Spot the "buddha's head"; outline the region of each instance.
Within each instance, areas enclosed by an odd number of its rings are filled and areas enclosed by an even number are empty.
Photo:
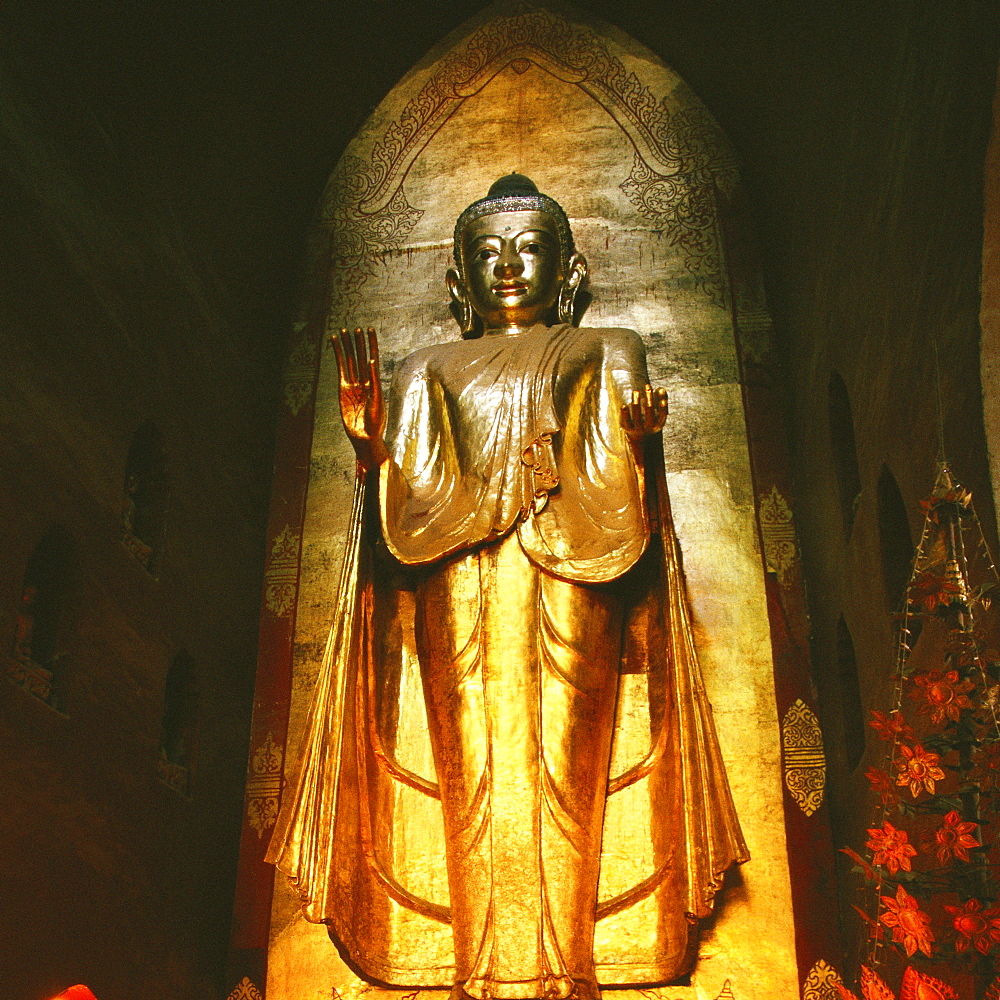
[[[454,251],[457,268],[449,270],[446,277],[449,292],[460,310],[463,333],[470,334],[475,330],[477,316],[487,332],[516,331],[551,319],[554,310],[559,322],[572,323],[574,301],[588,270],[585,259],[575,252],[571,230],[563,209],[551,198],[539,192],[532,180],[514,172],[495,181],[485,198],[478,200],[463,211],[456,224]]]

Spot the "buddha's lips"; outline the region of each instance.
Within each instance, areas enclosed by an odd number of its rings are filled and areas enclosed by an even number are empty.
[[[527,291],[529,287],[528,283],[520,282],[510,282],[506,283],[499,283],[493,286],[493,292],[499,295],[508,295]]]

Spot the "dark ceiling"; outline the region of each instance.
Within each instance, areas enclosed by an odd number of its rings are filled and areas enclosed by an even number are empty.
[[[485,5],[479,2],[305,2],[281,4],[261,0],[139,3],[14,0],[3,8],[0,57],[7,68],[6,97],[85,187],[126,206],[130,198],[164,200],[175,213],[193,248],[236,296],[249,296],[264,310],[286,309],[303,235],[326,177],[349,138],[392,85],[440,39]],[[988,3],[819,2],[788,4],[772,0],[634,0],[627,4],[583,0],[576,9],[611,21],[655,51],[685,78],[719,120],[743,157],[745,177],[754,190],[765,235],[779,255],[798,178],[825,160],[836,173],[845,137],[861,123],[871,130],[872,157],[895,98],[886,80],[908,72],[910,87],[933,86],[941,63],[961,60],[968,114],[955,120],[955,130],[984,129],[996,55],[997,5]]]

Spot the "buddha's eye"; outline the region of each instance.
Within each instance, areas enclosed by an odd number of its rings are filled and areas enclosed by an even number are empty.
[[[475,260],[488,261],[499,255],[494,248],[487,246],[480,249],[475,255]]]
[[[546,253],[546,247],[540,243],[532,242],[522,248],[523,251],[534,255]]]

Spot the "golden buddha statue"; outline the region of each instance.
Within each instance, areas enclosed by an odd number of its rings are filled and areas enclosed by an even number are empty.
[[[564,211],[525,177],[512,173],[461,214],[455,232],[455,265],[446,278],[466,339],[417,350],[398,366],[383,406],[376,334],[344,330],[332,339],[340,372],[340,413],[358,459],[358,483],[333,632],[314,696],[297,787],[284,805],[268,856],[299,890],[308,919],[325,922],[347,963],[369,981],[411,986],[451,986],[454,996],[514,1000],[599,996],[598,984],[666,982],[688,971],[696,953],[698,920],[708,915],[724,871],[746,857],[697,664],[664,481],[660,431],[667,415],[666,391],[650,387],[641,337],[631,330],[578,328],[572,324],[575,298],[587,274]],[[642,845],[633,852],[611,852],[606,843],[609,797],[627,792],[635,798],[615,842]],[[414,847],[425,834],[428,801],[444,822],[438,857]],[[446,867],[446,904],[414,890],[441,859]],[[433,758],[433,776],[421,775],[408,748],[424,726]],[[613,929],[595,945],[595,925],[605,919]],[[406,680],[408,665],[417,672],[422,696]],[[618,889],[600,900],[604,884]]]

